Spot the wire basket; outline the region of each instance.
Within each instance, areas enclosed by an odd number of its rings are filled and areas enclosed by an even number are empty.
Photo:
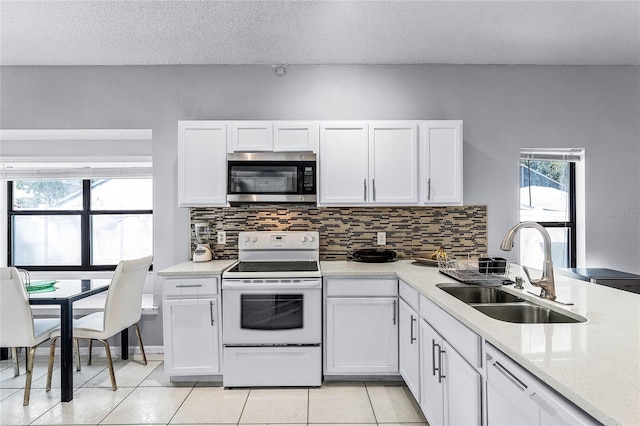
[[[438,262],[439,272],[465,284],[488,286],[500,286],[508,278],[510,267],[510,262],[502,258],[485,257],[476,259],[469,258],[466,260],[461,260],[445,257],[438,257]]]

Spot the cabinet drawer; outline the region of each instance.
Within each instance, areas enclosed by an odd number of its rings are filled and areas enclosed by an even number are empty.
[[[408,284],[401,280],[399,282],[399,294],[402,299],[413,309],[417,312],[419,309],[419,292],[414,288]]]
[[[165,277],[163,285],[164,293],[164,297],[173,297],[178,296],[182,297],[212,295],[218,294],[218,277]]]
[[[325,282],[325,290],[327,296],[397,296],[398,292],[398,279],[379,279],[375,278],[343,279],[327,278]]]
[[[474,367],[481,367],[482,363],[481,350],[481,337],[468,328],[428,299],[424,296],[420,294],[420,316],[424,319],[446,340]]]

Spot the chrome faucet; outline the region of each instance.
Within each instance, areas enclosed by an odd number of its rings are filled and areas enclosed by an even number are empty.
[[[542,275],[540,279],[531,279],[528,268],[523,266],[524,271],[531,284],[541,288],[541,297],[554,301],[556,298],[555,286],[551,248],[551,242],[550,237],[546,229],[536,222],[527,221],[519,223],[509,230],[502,242],[500,248],[504,251],[512,251],[515,236],[520,229],[525,228],[532,228],[536,229],[542,234],[544,245],[544,256],[545,258],[542,271]]]

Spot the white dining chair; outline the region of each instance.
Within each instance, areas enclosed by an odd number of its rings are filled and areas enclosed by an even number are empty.
[[[115,392],[117,387],[109,344],[107,340],[130,326],[134,326],[137,336],[142,356],[143,364],[147,364],[146,358],[138,324],[141,317],[142,297],[144,283],[150,266],[152,262],[152,255],[138,259],[121,261],[116,268],[107,293],[104,311],[93,313],[75,320],[73,324],[73,339],[89,339],[89,365],[91,361],[91,340],[98,340],[104,345],[106,353],[112,388]],[[51,343],[46,388],[48,392],[51,387],[51,379],[57,338],[61,335],[58,328],[51,333]]]
[[[17,354],[17,347],[26,347],[26,379],[24,392],[23,405],[29,405],[31,385],[36,347],[50,338],[50,333],[59,327],[61,321],[56,318],[44,318],[34,319],[25,286],[16,267],[1,267],[0,272],[0,347],[11,348],[14,362],[14,375],[18,377],[19,373]]]

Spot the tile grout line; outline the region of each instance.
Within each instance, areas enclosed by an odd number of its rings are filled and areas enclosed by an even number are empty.
[[[368,386],[366,380],[364,383],[366,394],[367,392],[367,397],[369,401],[374,417],[374,419],[377,426],[379,424],[372,401],[371,400],[371,395],[370,397]]]
[[[97,426],[104,424],[104,420],[116,410],[124,401],[128,399],[135,390],[139,388],[141,383],[142,383],[153,373],[154,369],[141,380],[128,394],[105,415],[97,424]],[[133,359],[129,360],[128,359],[126,363],[133,362]],[[108,365],[104,368],[108,370]],[[119,359],[124,362],[121,357]],[[115,376],[115,370],[114,373]],[[120,387],[117,388],[120,389]],[[160,366],[156,367],[157,368]],[[117,382],[117,377],[116,380]]]
[[[311,388],[307,387],[307,419],[306,424],[309,425],[310,417],[310,389]]]
[[[248,392],[244,403],[239,417],[237,422],[236,425],[240,425],[240,421],[244,412],[247,403],[253,388],[249,388],[249,392]],[[224,390],[224,387],[223,388]]]
[[[62,409],[62,401],[59,401],[48,409],[46,410],[40,415],[34,419],[28,424],[33,424],[36,422],[46,414],[53,410],[56,406],[61,406]],[[80,389],[84,387],[84,385],[97,376],[101,372],[105,370],[103,369],[97,373],[80,385],[73,390],[72,394],[74,394]],[[52,377],[57,368],[53,368],[52,371]],[[47,376],[48,374],[48,367],[47,369]],[[24,392],[24,387],[22,389]],[[101,420],[100,421],[104,420],[104,418]],[[45,392],[46,394],[46,387]],[[81,359],[80,362],[81,364]]]
[[[97,426],[104,424],[104,420],[116,410],[124,401],[128,399],[131,395],[138,387],[139,386],[135,386],[125,397],[108,412],[97,424]],[[108,365],[104,368],[108,370]],[[105,370],[103,368],[103,370],[101,372]],[[115,376],[115,372],[114,370],[114,374]],[[145,378],[148,377],[147,375]],[[98,375],[94,376],[95,377]]]
[[[171,424],[172,420],[173,420],[186,401],[193,392],[197,384],[196,380],[191,388],[191,389],[177,408],[169,420],[166,424],[167,425]]]

